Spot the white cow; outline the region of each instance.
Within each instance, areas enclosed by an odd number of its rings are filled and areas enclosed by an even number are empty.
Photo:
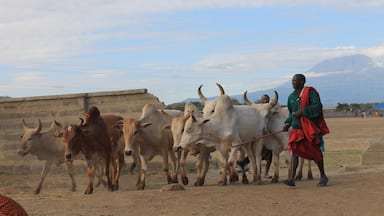
[[[184,128],[185,122],[188,119],[189,115],[201,116],[201,115],[198,109],[194,104],[190,103],[186,103],[184,110],[184,117],[172,117],[168,115],[171,124],[167,128],[171,128],[174,143],[173,146],[174,149],[177,153],[178,159],[176,172],[177,174],[179,169],[180,169],[182,184],[187,185],[189,180],[185,168],[185,164],[188,153],[194,156],[197,156],[196,165],[196,179],[194,185],[196,186],[200,186],[204,185],[205,177],[209,167],[209,158],[211,152],[215,151],[215,147],[206,147],[206,145],[199,143],[192,144],[189,149],[181,149],[181,152],[177,147],[180,142]]]
[[[226,171],[229,170],[230,182],[234,183],[238,178],[233,166],[235,162],[238,150],[243,144],[245,150],[251,161],[251,166],[254,176],[253,181],[261,180],[260,168],[261,170],[261,161],[262,139],[256,139],[262,135],[266,116],[262,116],[260,111],[250,106],[234,106],[231,98],[225,94],[220,96],[213,101],[213,107],[209,110],[210,116],[199,122],[192,114],[186,122],[180,145],[183,149],[194,143],[206,140],[217,143],[216,148],[220,153],[222,167],[221,178],[218,184],[225,185],[227,181],[226,175]],[[264,104],[267,110],[270,110],[277,101],[272,99],[270,104]],[[251,143],[255,143],[256,151],[256,162]],[[203,112],[208,109],[204,108]]]
[[[280,157],[279,156],[281,152],[287,148],[288,143],[289,133],[287,132],[280,132],[283,126],[285,121],[289,114],[288,108],[284,108],[279,105],[275,105],[270,111],[269,116],[266,123],[266,129],[265,134],[274,134],[270,136],[264,136],[263,141],[263,145],[268,149],[272,151],[273,155],[273,160],[275,171],[271,181],[273,183],[277,183],[279,176]],[[248,100],[247,95],[247,91],[245,91],[243,95],[244,104],[255,107],[257,109],[264,109],[259,105],[263,104],[252,103]],[[279,95],[278,94],[275,90],[275,95]]]
[[[138,166],[140,169],[136,185],[138,190],[143,190],[145,187],[145,176],[147,169],[147,162],[153,159],[156,155],[160,155],[163,160],[163,168],[166,175],[168,183],[172,183],[177,181],[175,170],[176,168],[176,157],[172,149],[173,141],[171,131],[163,129],[166,124],[170,124],[164,113],[157,109],[155,105],[151,104],[147,104],[143,107],[140,119],[126,119],[120,122],[123,131],[125,144],[125,149],[124,151],[126,155],[132,155],[138,159]],[[168,161],[168,156],[171,159],[173,168],[173,176],[170,175],[168,169],[169,166]],[[172,115],[177,115],[182,116],[182,112],[168,112]]]
[[[271,109],[268,120],[267,125],[267,129],[266,134],[272,134],[272,136],[265,136],[263,139],[263,145],[273,152],[273,160],[275,171],[271,181],[273,183],[277,183],[279,178],[280,153],[287,149],[289,136],[289,132],[280,132],[285,122],[289,115],[288,107],[282,107],[278,104]],[[251,103],[247,97],[247,90],[243,95],[244,104],[248,105],[253,106],[257,108],[260,104]],[[304,159],[301,158],[296,179],[301,180],[302,176],[302,171],[303,167]],[[285,151],[285,161],[288,167],[291,159],[292,153]],[[308,179],[312,179],[311,165],[310,161],[308,161]],[[276,90],[275,92],[276,96],[277,94]]]

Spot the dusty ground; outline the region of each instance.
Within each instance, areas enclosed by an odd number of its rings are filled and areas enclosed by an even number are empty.
[[[355,118],[339,119],[326,119],[332,132],[325,138],[326,146],[325,161],[329,178],[330,178],[329,186],[321,188],[316,187],[318,179],[318,173],[315,167],[315,180],[311,181],[305,180],[298,182],[295,188],[288,187],[281,183],[275,184],[269,184],[269,180],[264,180],[264,185],[243,185],[239,183],[222,187],[216,185],[218,175],[214,160],[207,178],[206,185],[202,187],[186,186],[184,191],[160,191],[161,187],[165,185],[165,178],[158,170],[158,166],[152,165],[152,170],[147,177],[146,190],[142,191],[135,191],[136,175],[124,173],[120,182],[120,190],[116,192],[107,192],[103,187],[95,188],[94,194],[87,196],[82,195],[86,181],[85,173],[79,171],[76,177],[78,188],[77,192],[69,192],[69,177],[63,172],[49,173],[40,195],[33,195],[32,192],[38,182],[39,174],[25,175],[12,175],[4,173],[0,175],[0,192],[11,197],[20,203],[30,215],[154,215],[296,215],[384,215],[384,186],[381,181],[384,177],[384,168],[380,166],[360,166],[360,155],[371,139],[383,136],[384,118],[369,118],[365,119]],[[286,166],[282,164],[281,180],[286,178]],[[193,173],[190,173],[190,182],[193,182]]]

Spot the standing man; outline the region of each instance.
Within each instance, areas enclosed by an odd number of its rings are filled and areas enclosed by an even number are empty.
[[[326,186],[328,182],[328,178],[325,173],[324,167],[323,154],[320,147],[324,145],[323,136],[329,132],[329,130],[324,119],[319,93],[312,87],[304,86],[306,79],[303,74],[295,74],[292,79],[292,84],[294,91],[289,95],[287,104],[289,111],[289,116],[285,122],[283,129],[284,131],[288,131],[289,127],[292,127],[289,138],[288,144],[293,153],[290,166],[291,170],[290,176],[283,182],[290,186],[295,186],[295,177],[298,164],[298,157],[300,157],[315,161],[319,169],[321,177],[318,186],[321,187]]]

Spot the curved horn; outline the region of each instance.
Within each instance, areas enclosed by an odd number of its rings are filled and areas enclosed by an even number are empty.
[[[35,132],[36,134],[40,132],[42,128],[42,124],[40,119],[38,119],[38,123],[39,123],[37,128]]]
[[[183,117],[183,121],[184,123],[192,116],[194,115],[191,113],[189,113]]]
[[[225,93],[224,89],[220,84],[216,83],[217,86],[219,87],[221,95],[225,95]]]
[[[204,95],[203,95],[201,91],[202,85],[200,85],[198,89],[198,94],[204,105],[205,103],[206,105],[207,99]]]
[[[243,100],[245,105],[251,105],[252,104],[247,97],[247,91],[245,91],[243,95]]]
[[[80,122],[80,126],[82,126],[84,122],[84,119],[80,117],[79,116]]]
[[[54,124],[59,127],[62,128],[63,128],[62,124],[58,122],[55,120],[54,119]]]
[[[270,102],[270,103],[272,106],[272,107],[276,105],[278,102],[278,95],[277,91],[273,91],[275,92],[275,96]]]
[[[28,129],[28,128],[24,119],[23,117],[22,121],[22,125],[24,129],[24,130]]]

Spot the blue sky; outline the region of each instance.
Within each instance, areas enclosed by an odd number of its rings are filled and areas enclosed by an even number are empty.
[[[145,88],[166,104],[182,101],[187,98],[197,97],[197,87],[203,83],[203,91],[206,96],[214,96],[219,93],[215,83],[223,84],[227,94],[241,94],[245,91],[254,91],[272,88],[291,79],[292,74],[306,71],[316,64],[325,59],[354,54],[364,54],[370,57],[379,65],[384,66],[384,31],[382,25],[384,18],[384,1],[368,0],[311,1],[255,0],[197,0],[193,1],[173,0],[75,0],[58,1],[36,0],[0,0],[0,96],[23,97]]]

